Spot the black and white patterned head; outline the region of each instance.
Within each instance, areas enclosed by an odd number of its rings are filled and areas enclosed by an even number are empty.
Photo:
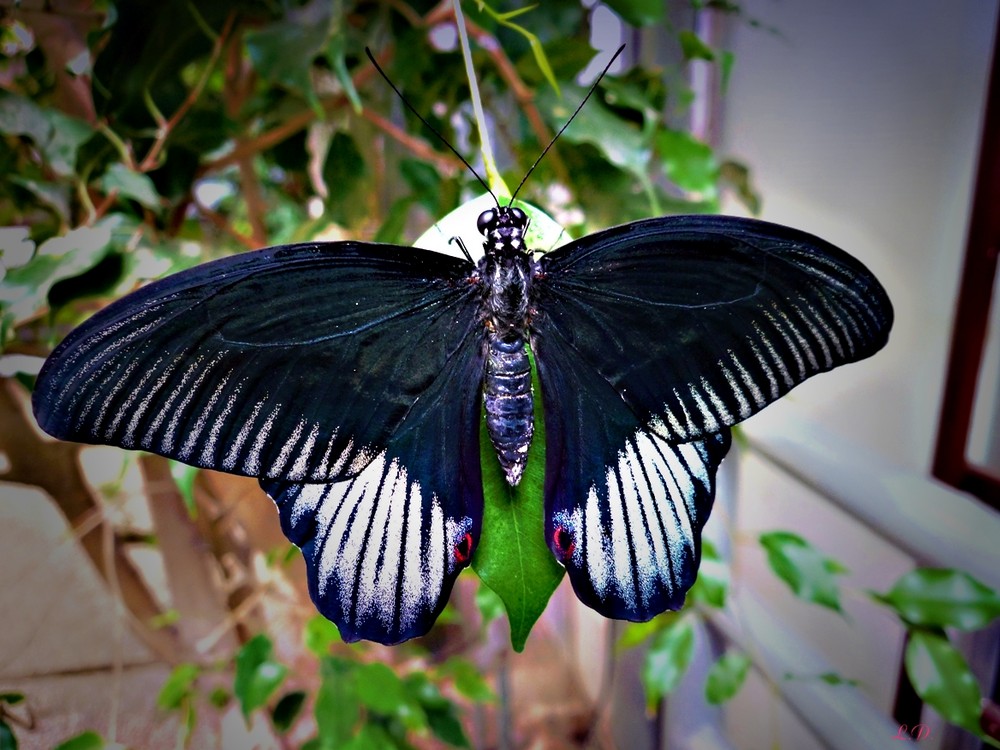
[[[515,251],[521,253],[526,251],[524,237],[528,224],[528,218],[524,211],[517,207],[505,206],[487,209],[480,215],[477,222],[478,231],[485,237],[484,248],[486,252],[500,253],[506,251]]]

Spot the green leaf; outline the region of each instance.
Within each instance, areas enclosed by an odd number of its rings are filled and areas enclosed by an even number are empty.
[[[0,717],[0,750],[18,750],[18,742],[9,724]]]
[[[964,658],[953,646],[943,632],[919,629],[911,631],[904,658],[907,673],[918,695],[945,719],[976,734],[980,734],[979,721],[981,696],[980,689]]]
[[[427,726],[427,719],[421,707],[412,695],[405,684],[391,668],[384,664],[376,662],[358,665],[354,672],[355,692],[361,703],[372,711],[387,716],[393,716],[399,718],[405,726],[411,729],[419,729]]]
[[[826,672],[814,675],[801,675],[788,672],[783,675],[783,679],[790,681],[798,680],[799,681],[821,681],[829,685],[848,685],[856,687],[862,685],[859,680],[845,677],[835,672]]]
[[[25,700],[24,694],[19,692],[5,692],[0,694],[0,703],[5,703],[9,705],[17,705]]]
[[[309,651],[318,657],[326,656],[333,644],[341,640],[338,628],[335,624],[318,613],[308,620],[304,626],[303,639],[304,644]]]
[[[453,679],[456,690],[465,697],[475,702],[482,703],[490,703],[496,701],[496,696],[484,678],[481,670],[471,662],[461,657],[451,657],[444,664],[441,671],[443,675]]]
[[[52,287],[59,281],[77,276],[94,267],[106,257],[111,249],[112,232],[118,223],[109,216],[92,226],[73,229],[62,236],[50,238],[40,245],[33,258],[26,264],[9,270],[0,289],[0,308],[6,318],[14,322],[19,322],[29,319],[43,310],[48,306],[47,296]]]
[[[647,141],[635,125],[621,118],[593,97],[579,113],[573,123],[561,136],[562,140],[578,144],[587,143],[596,148],[609,163],[625,171],[644,183],[648,179],[647,170],[652,152]],[[569,102],[581,101],[585,93],[581,87],[567,86],[565,99],[558,99],[550,92],[544,92],[538,95],[538,102],[547,113],[553,126],[560,127],[572,115],[573,109]]]
[[[169,463],[171,475],[175,482],[183,500],[189,516],[193,519],[197,517],[197,507],[194,496],[194,484],[199,472],[198,468],[184,464],[178,461],[170,460]]]
[[[315,58],[324,50],[331,27],[331,15],[333,4],[325,0],[312,0],[304,6],[288,13],[285,18],[258,29],[246,31],[244,35],[249,55],[257,72],[264,78],[281,84],[304,95],[316,111],[321,114],[319,101],[313,88],[310,71]]]
[[[459,713],[454,703],[443,695],[424,672],[416,672],[407,676],[404,682],[408,691],[420,704],[426,716],[429,729],[439,739],[453,746],[460,747],[470,747],[469,742],[459,719]]]
[[[342,746],[337,746],[334,750],[390,750],[401,746],[381,725],[367,724],[360,728],[357,734]]]
[[[104,750],[105,743],[102,737],[94,731],[86,731],[57,745],[53,750]],[[4,746],[0,743],[0,749]]]
[[[902,619],[915,625],[934,627],[952,627],[962,630],[969,631],[983,628],[1000,615],[1000,595],[965,572],[951,569],[922,568],[911,571],[900,578],[889,592],[882,594],[873,593],[873,598],[893,608]]]
[[[751,664],[750,658],[745,654],[740,652],[730,651],[719,658],[709,670],[706,680],[706,687],[705,692],[708,703],[718,705],[728,701],[736,695],[744,682]]]
[[[630,622],[625,625],[616,647],[622,649],[632,648],[639,645],[671,625],[679,618],[680,612],[668,611],[645,622]]]
[[[675,690],[690,664],[693,655],[695,642],[694,628],[689,618],[681,618],[657,635],[650,646],[641,670],[641,679],[645,692],[648,710],[652,711],[661,699]]]
[[[516,651],[522,651],[531,628],[542,613],[564,574],[564,568],[557,563],[545,542],[543,498],[545,431],[540,389],[533,361],[532,376],[534,399],[534,432],[524,473],[519,484],[513,488],[508,484],[496,456],[486,430],[485,419],[481,420],[481,457],[485,500],[482,533],[473,560],[473,567],[483,583],[498,595],[504,604],[510,624],[512,648]]]
[[[693,31],[687,30],[683,30],[679,32],[678,37],[685,60],[700,59],[710,61],[715,59],[715,52],[699,38]]]
[[[271,659],[273,649],[271,641],[265,634],[259,634],[246,643],[239,651],[236,658],[236,671],[234,683],[234,692],[240,703],[244,717],[248,719],[251,712],[264,705],[281,684],[287,673],[287,667]]]
[[[321,684],[317,693],[314,711],[322,747],[333,749],[343,748],[352,736],[360,718],[361,709],[355,689],[353,674],[356,665],[343,659],[332,657],[324,657],[320,663]]]
[[[751,213],[759,215],[761,208],[761,199],[752,181],[749,168],[744,164],[728,159],[721,164],[719,172],[720,181],[730,186],[735,192],[736,196]]]
[[[793,533],[782,531],[761,533],[760,542],[767,552],[768,563],[777,576],[787,584],[798,598],[841,612],[838,586],[833,575],[842,571],[842,565],[822,556],[814,547],[801,537]]]
[[[482,618],[484,626],[503,615],[505,611],[503,602],[500,598],[494,591],[484,584],[480,583],[477,587],[475,595],[475,602]]]
[[[0,91],[0,134],[30,137],[50,167],[62,177],[74,176],[77,152],[81,145],[96,132],[88,123],[66,115],[56,110],[40,107],[29,99]]]
[[[664,20],[665,4],[659,0],[605,0],[607,5],[628,24],[640,27],[654,25]]]
[[[194,685],[200,674],[201,669],[198,665],[189,663],[179,665],[173,669],[170,675],[161,688],[157,700],[157,706],[163,710],[172,710],[180,707],[183,702],[191,697],[193,693]]]
[[[663,128],[657,133],[654,140],[666,176],[681,189],[690,192],[711,195],[715,193],[719,169],[714,153],[710,146],[700,141],[687,132],[667,129]]]
[[[280,733],[284,733],[289,730],[299,716],[307,698],[307,694],[303,691],[293,691],[284,695],[275,706],[272,712],[272,722],[276,730]]]
[[[717,608],[724,608],[729,584],[729,568],[721,559],[710,540],[702,539],[702,560],[698,571],[697,578],[688,595],[689,601]]]
[[[151,179],[145,174],[134,171],[120,163],[115,163],[109,167],[99,181],[100,188],[106,193],[116,190],[123,197],[130,198],[151,209],[160,209],[162,201]]]

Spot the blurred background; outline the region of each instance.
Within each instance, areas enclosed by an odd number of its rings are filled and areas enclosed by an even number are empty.
[[[1000,79],[995,71],[996,4],[985,0],[837,3],[820,0],[549,2],[531,8],[498,2],[462,6],[499,170],[514,188],[621,41],[627,50],[521,192],[575,236],[646,216],[700,211],[756,215],[818,234],[862,260],[886,286],[897,313],[890,345],[876,357],[813,379],[747,423],[722,469],[700,578],[685,609],[640,625],[608,622],[578,603],[566,581],[527,602],[537,620],[508,625],[504,601],[467,571],[431,634],[396,648],[344,644],[308,600],[301,558],[281,535],[273,505],[252,480],[190,469],[157,457],[54,442],[37,431],[27,400],[41,361],[74,324],[143,282],[221,255],[285,242],[351,238],[407,243],[483,189],[378,77],[362,51],[367,45],[414,107],[476,167],[483,165],[451,3],[345,2],[31,0],[0,3],[0,345],[0,748],[301,748],[880,748],[908,739],[928,748],[998,747],[1000,687],[1000,331],[993,295],[1000,213]]]

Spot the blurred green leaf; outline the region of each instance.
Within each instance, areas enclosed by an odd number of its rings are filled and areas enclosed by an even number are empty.
[[[161,206],[161,199],[151,179],[145,174],[134,171],[120,163],[115,163],[109,167],[99,181],[99,185],[105,193],[109,193],[113,190],[117,190],[122,197],[133,199],[152,210],[158,210]]]
[[[345,746],[354,733],[354,729],[360,720],[361,708],[355,689],[353,675],[356,665],[341,658],[325,657],[320,662],[321,685],[316,697],[314,711],[322,747],[337,750]]]
[[[475,602],[483,620],[483,626],[487,625],[494,620],[503,615],[505,611],[502,599],[491,589],[487,585],[480,583],[476,590],[475,597]]]
[[[200,675],[201,669],[197,664],[185,663],[175,667],[161,688],[157,700],[157,706],[163,710],[172,710],[178,708],[183,702],[192,697],[195,683]]]
[[[702,41],[695,32],[685,29],[678,32],[678,39],[680,43],[685,60],[699,59],[710,61],[715,60],[715,55],[712,49]]]
[[[94,135],[94,129],[87,123],[56,110],[43,107],[26,98],[6,92],[0,92],[0,134],[30,137],[47,163],[59,175],[65,178],[74,174],[77,151],[82,144]]]
[[[690,664],[693,655],[695,642],[694,628],[689,618],[681,618],[657,635],[650,645],[643,664],[640,675],[646,697],[647,709],[652,711],[661,699],[675,690]]]
[[[177,461],[170,460],[169,463],[171,476],[172,476],[182,497],[189,516],[192,518],[197,518],[197,507],[194,496],[194,484],[199,472],[198,468],[181,463]]]
[[[702,539],[702,559],[698,572],[697,578],[688,595],[688,601],[718,608],[724,608],[729,584],[729,568],[721,559],[713,544],[707,539]]]
[[[391,750],[401,746],[384,728],[378,725],[366,724],[348,741],[342,747],[338,746],[330,750]]]
[[[950,642],[944,632],[918,629],[910,632],[904,659],[907,673],[917,694],[946,720],[980,735],[979,723],[981,696],[980,689],[965,660]]]
[[[9,705],[17,705],[25,700],[24,694],[19,692],[5,692],[0,694],[0,703],[5,703]]]
[[[304,691],[294,691],[286,694],[278,701],[272,712],[272,722],[276,730],[280,733],[284,733],[288,731],[298,718],[308,696]]]
[[[830,685],[843,685],[858,686],[862,683],[859,680],[845,677],[835,672],[825,672],[817,675],[800,675],[792,673],[785,673],[782,677],[786,680],[811,681],[818,680]]]
[[[103,260],[110,251],[112,234],[118,223],[117,217],[108,216],[91,226],[85,226],[71,230],[62,236],[50,238],[41,244],[34,256],[27,264],[8,270],[0,290],[0,309],[5,319],[15,322],[27,320],[48,307],[47,295],[51,288],[59,281],[77,276],[94,267]]]
[[[444,664],[441,671],[443,675],[453,679],[456,690],[465,697],[473,701],[481,703],[489,703],[495,701],[496,696],[483,676],[483,671],[473,663],[461,657],[451,657]]]
[[[325,0],[311,0],[307,4],[288,12],[285,18],[260,28],[247,31],[244,35],[248,53],[256,71],[266,79],[280,83],[305,96],[312,106],[321,114],[319,102],[312,85],[311,72],[312,62],[324,49],[330,32],[333,4]]]
[[[768,563],[777,576],[787,584],[798,598],[841,612],[838,586],[833,574],[843,572],[843,566],[823,556],[803,538],[790,532],[776,531],[761,534],[759,539],[767,554]]]
[[[675,611],[667,611],[645,622],[629,622],[625,624],[616,647],[622,649],[631,648],[639,645],[674,623],[681,614]]]
[[[749,168],[744,164],[731,160],[726,160],[720,165],[719,176],[721,182],[730,186],[735,192],[736,196],[751,213],[755,215],[759,214],[761,209],[761,198],[752,182]]]
[[[335,624],[320,614],[316,614],[307,621],[304,627],[303,640],[307,649],[319,658],[328,655],[332,645],[341,640],[338,628]]]
[[[0,750],[18,750],[18,742],[9,725],[1,716],[0,718]]]
[[[656,24],[663,20],[666,6],[661,0],[606,0],[606,4],[627,23],[640,27]]]
[[[237,654],[234,692],[240,703],[244,717],[248,719],[250,714],[259,707],[263,706],[284,680],[288,668],[272,659],[273,648],[270,638],[264,634],[259,634],[246,643]]]
[[[376,663],[359,664],[354,671],[355,691],[360,702],[371,710],[386,716],[398,717],[408,729],[418,729],[427,727],[427,719],[421,707],[399,676],[386,664]]]
[[[53,750],[104,750],[106,746],[102,737],[97,733],[93,731],[86,731],[57,745]]]
[[[902,619],[915,625],[934,627],[953,627],[967,631],[983,628],[1000,615],[1000,596],[994,591],[963,571],[948,569],[920,568],[907,573],[898,580],[889,592],[882,594],[872,593],[873,598],[893,608]]]
[[[684,131],[661,129],[656,135],[654,141],[666,176],[676,185],[686,191],[705,194],[714,194],[719,173],[719,168],[712,148]]]
[[[721,656],[712,666],[707,674],[705,691],[706,699],[709,704],[718,705],[728,701],[736,695],[746,679],[751,663],[750,658],[742,652],[730,651]]]
[[[404,681],[408,691],[420,704],[427,719],[427,724],[431,732],[439,739],[453,746],[466,747],[470,746],[460,721],[458,709],[452,701],[445,697],[424,672],[416,672],[408,675]]]

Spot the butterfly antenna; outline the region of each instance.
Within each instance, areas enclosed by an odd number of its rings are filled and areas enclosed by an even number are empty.
[[[592,95],[614,62],[624,49],[626,45],[622,44],[613,55],[600,74],[596,79],[585,96],[571,116],[554,136],[529,169],[513,194],[509,205],[513,204],[514,199],[529,177],[547,153],[562,134],[572,122]]]
[[[388,76],[377,62],[369,48],[365,46],[365,51],[369,59],[377,71],[388,84],[403,103],[451,152],[455,154],[458,158],[479,181],[499,206],[499,202],[487,183],[468,161],[450,144],[448,140],[429,123],[409,102]]]

